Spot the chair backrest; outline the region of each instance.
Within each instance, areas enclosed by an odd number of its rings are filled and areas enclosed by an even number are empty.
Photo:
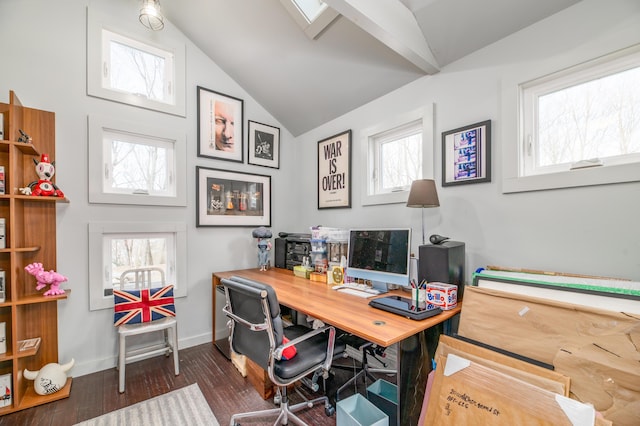
[[[222,280],[227,299],[225,310],[232,317],[230,342],[232,349],[237,353],[246,356],[263,369],[268,370],[270,358],[276,348],[282,344],[284,334],[282,320],[280,316],[280,309],[276,294],[272,287],[268,285],[239,277],[233,277]]]
[[[170,285],[161,287],[149,289],[129,290],[120,290],[114,289],[113,293],[114,297],[114,325],[117,327],[126,324],[133,324],[150,322],[166,318],[176,316],[173,291],[173,285]]]
[[[158,267],[142,267],[138,268],[128,269],[122,272],[120,276],[120,289],[133,288],[137,289],[146,288],[150,288],[155,282],[159,286],[164,286],[166,283],[164,270]],[[156,277],[156,282],[152,279]]]

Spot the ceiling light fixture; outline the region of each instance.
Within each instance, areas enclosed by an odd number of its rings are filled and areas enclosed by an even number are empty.
[[[164,29],[164,18],[161,11],[159,0],[142,0],[142,6],[140,10],[139,21],[146,27],[152,30],[157,31]]]

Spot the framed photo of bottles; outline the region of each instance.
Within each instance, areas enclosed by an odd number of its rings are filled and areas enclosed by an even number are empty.
[[[242,173],[196,166],[196,227],[215,226],[235,226],[242,227],[271,226],[271,177],[266,175]]]

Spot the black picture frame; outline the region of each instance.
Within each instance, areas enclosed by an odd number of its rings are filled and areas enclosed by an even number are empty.
[[[486,182],[491,182],[491,120],[486,120],[442,133],[442,186],[450,186]]]
[[[279,169],[280,143],[280,128],[250,120],[248,122],[248,164]]]
[[[196,227],[219,226],[254,227],[260,226],[271,227],[271,176],[236,172],[218,169],[196,166]]]
[[[350,129],[318,142],[318,209],[343,208],[351,208],[351,171],[352,131]]]
[[[244,103],[241,99],[198,86],[197,90],[198,144],[198,156],[202,157],[244,163],[243,155],[244,151],[243,142],[243,125]]]

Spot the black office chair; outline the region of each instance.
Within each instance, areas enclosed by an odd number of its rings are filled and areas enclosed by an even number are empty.
[[[300,334],[302,325],[284,328],[280,314],[280,307],[275,292],[271,286],[236,276],[222,280],[228,302],[222,311],[232,320],[229,339],[231,348],[237,353],[245,356],[267,371],[269,378],[277,386],[280,397],[280,408],[236,414],[231,417],[230,426],[238,425],[238,419],[278,415],[275,424],[287,425],[289,420],[300,425],[306,424],[293,413],[322,401],[325,405],[325,414],[330,417],[336,411],[326,395],[301,403],[289,406],[287,391],[287,386],[318,371],[328,372],[332,362],[335,340],[335,331],[333,327],[327,326],[313,330],[304,327],[306,333]],[[283,350],[291,346],[296,346],[297,354],[289,360],[282,359]],[[283,337],[290,333],[291,337],[287,344],[283,344]]]

